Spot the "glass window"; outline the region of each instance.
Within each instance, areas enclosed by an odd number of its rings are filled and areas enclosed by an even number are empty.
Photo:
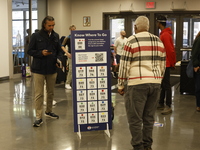
[[[33,11],[32,12],[32,19],[37,19],[38,18],[37,15],[38,17],[38,12],[35,10]],[[29,11],[26,11],[26,19],[29,19]]]
[[[183,47],[189,47],[189,39],[188,41],[189,37],[188,31],[189,27],[189,22],[183,22]]]
[[[23,21],[13,21],[12,28],[13,28],[12,32],[13,30],[13,49],[17,47],[18,46],[19,47],[20,45],[21,47],[24,41],[21,39],[17,41],[16,40],[17,35],[21,35],[19,36],[24,37],[23,30],[22,26],[23,28]]]
[[[13,21],[15,19],[23,19],[23,11],[12,11],[12,17]]]
[[[30,33],[34,33],[37,28],[38,30],[38,20],[32,20],[32,32]],[[28,30],[29,25],[29,21],[26,21],[26,26]]]
[[[12,22],[12,30],[13,36],[12,34],[13,42],[13,50],[12,48],[13,55],[13,59],[14,65],[13,63],[14,69],[14,73],[21,73],[21,66],[24,64],[30,65],[30,58],[28,57],[31,57],[27,55],[27,51],[30,37],[30,35],[28,35],[29,31],[29,24],[31,23],[32,25],[32,31],[29,33],[34,33],[36,28],[37,30],[38,28],[38,13],[37,8],[33,8],[31,21],[30,23],[29,20],[29,13],[28,2],[25,6],[23,3],[18,2],[17,4],[17,6],[15,1],[13,1]],[[37,0],[31,2],[35,5],[33,6],[37,6]]]
[[[200,22],[194,22],[194,26],[193,39],[193,41],[200,30]]]
[[[134,27],[135,23],[135,20],[137,19],[132,19],[132,35],[136,34],[135,33]]]
[[[192,47],[194,40],[196,36],[200,30],[200,18],[196,18],[194,17],[192,18],[184,18],[183,21],[184,19],[183,24],[183,48],[185,48]]]

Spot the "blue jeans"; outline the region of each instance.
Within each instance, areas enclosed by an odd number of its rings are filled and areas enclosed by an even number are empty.
[[[194,74],[195,82],[195,90],[196,102],[196,106],[199,107],[200,107],[200,72]]]
[[[129,127],[132,137],[131,143],[135,150],[144,150],[144,147],[151,147],[153,141],[152,138],[152,133],[154,122],[154,116],[157,106],[158,101],[160,96],[160,84],[148,83],[146,84],[142,84],[138,85],[128,86],[125,95],[124,100],[125,98],[125,104],[128,122],[129,123]]]

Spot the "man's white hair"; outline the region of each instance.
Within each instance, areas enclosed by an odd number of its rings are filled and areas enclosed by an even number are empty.
[[[149,29],[149,19],[145,16],[139,16],[135,21],[135,26],[138,28],[136,29],[140,31],[144,30],[148,31]]]

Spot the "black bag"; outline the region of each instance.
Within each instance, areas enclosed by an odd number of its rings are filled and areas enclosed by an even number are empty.
[[[186,69],[186,73],[188,77],[189,78],[193,78],[194,76],[194,70],[192,60],[190,60],[188,64]]]
[[[61,59],[63,68],[57,68],[57,73],[56,84],[60,84],[63,80],[65,83],[66,79],[66,74],[67,76],[66,69],[66,58],[67,60],[66,56],[62,56],[62,61]]]

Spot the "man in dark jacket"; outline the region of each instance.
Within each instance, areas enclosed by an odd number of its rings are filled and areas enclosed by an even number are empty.
[[[59,59],[61,59],[62,53],[61,46],[59,40],[59,35],[53,30],[55,25],[54,17],[48,16],[46,17],[45,17],[42,23],[42,28],[39,32],[32,34],[27,54],[28,53],[31,56],[33,56],[33,62],[32,60],[31,70],[33,74],[33,78],[35,95],[35,104],[36,116],[36,120],[33,124],[34,127],[38,127],[43,123],[42,118],[43,107],[44,95],[44,82],[46,82],[47,100],[47,105],[45,113],[45,116],[57,119],[59,118],[59,116],[53,113],[52,110],[52,104],[54,93],[54,87],[56,79],[57,73],[56,74],[56,69],[58,65]]]
[[[158,109],[163,110],[161,113],[161,114],[166,115],[172,113],[171,105],[172,103],[172,94],[170,80],[170,69],[174,69],[175,68],[176,58],[176,52],[175,52],[173,40],[172,35],[173,34],[172,30],[168,27],[166,27],[167,18],[164,16],[161,15],[157,17],[157,25],[160,30],[161,30],[160,34],[160,38],[164,45],[166,52],[166,68],[165,72],[164,77],[161,84],[161,92],[159,104]],[[166,103],[164,103],[164,100],[166,96]],[[164,105],[165,104],[167,105]]]

